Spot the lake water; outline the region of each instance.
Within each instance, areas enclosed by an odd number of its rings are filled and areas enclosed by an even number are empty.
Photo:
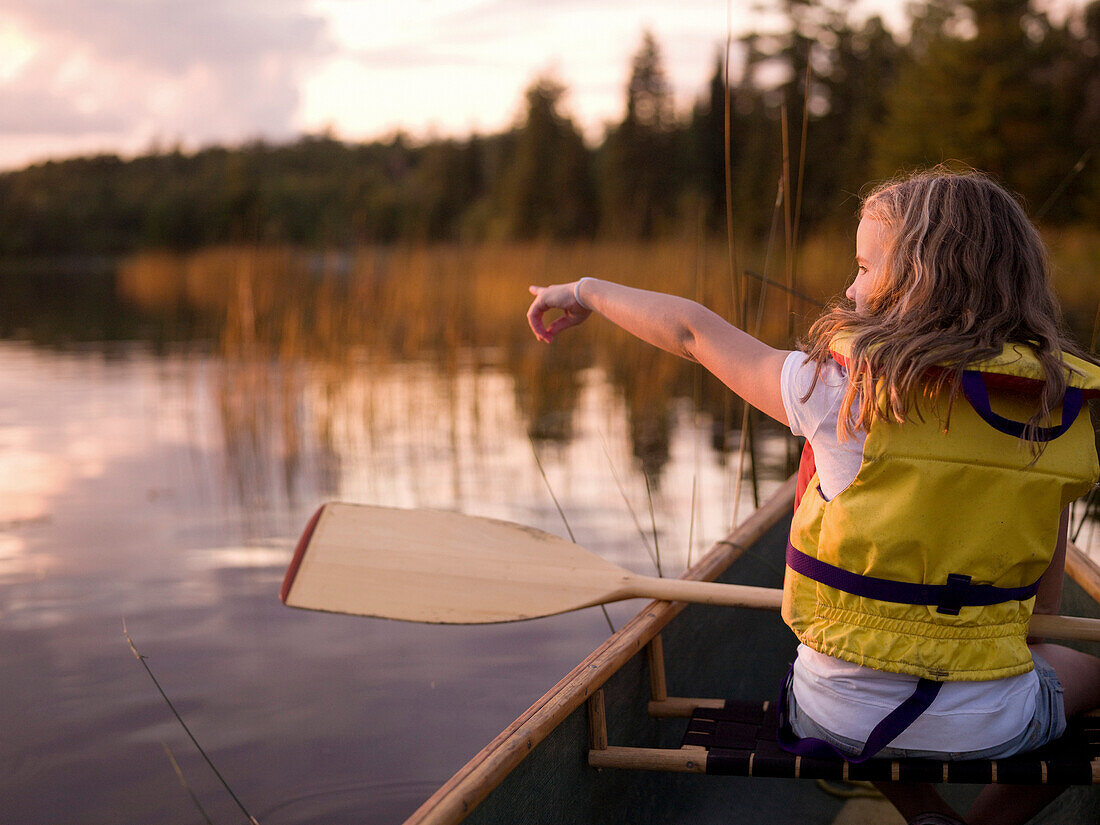
[[[296,611],[281,606],[276,594],[299,532],[320,502],[335,499],[413,507],[436,507],[501,518],[568,535],[548,489],[553,490],[579,543],[626,567],[653,574],[653,523],[665,575],[676,575],[693,559],[724,533],[733,518],[734,455],[715,451],[714,419],[687,399],[672,399],[660,415],[667,426],[648,492],[639,452],[639,421],[605,371],[591,365],[575,371],[565,427],[559,404],[540,427],[567,435],[534,439],[516,375],[492,352],[460,350],[450,360],[379,357],[364,349],[334,364],[302,354],[274,359],[255,349],[227,354],[222,330],[180,337],[179,315],[169,327],[120,296],[114,278],[50,282],[30,298],[8,280],[0,363],[0,823],[229,823],[244,817],[195,749],[126,642],[123,625],[175,706],[244,805],[262,823],[396,823],[412,812],[432,791],[573,666],[637,609],[637,602],[517,624],[469,627],[430,626]],[[757,465],[762,496],[783,478],[788,456],[783,441],[761,438]],[[746,484],[739,517],[753,507]]]

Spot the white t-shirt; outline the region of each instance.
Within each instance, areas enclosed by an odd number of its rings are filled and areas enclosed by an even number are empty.
[[[1018,676],[980,682],[945,682],[931,707],[890,744],[895,747],[939,751],[975,751],[997,746],[1020,735],[1032,718],[1039,689],[1037,674],[1032,671]],[[838,735],[863,742],[878,722],[913,693],[918,677],[859,666],[799,645],[792,685],[799,708],[819,724]],[[806,437],[813,448],[822,495],[829,500],[848,487],[860,469],[866,434],[858,431],[842,444],[837,437],[839,410],[847,383],[847,370],[833,361],[825,365],[810,398],[802,400],[812,383],[815,365],[797,350],[785,359],[781,376],[781,395],[793,434]]]

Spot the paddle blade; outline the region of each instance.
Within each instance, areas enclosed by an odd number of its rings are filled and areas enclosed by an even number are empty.
[[[300,608],[422,622],[464,624],[515,621],[560,613],[625,597],[624,584],[632,578],[628,572],[559,537],[513,523],[434,510],[409,510],[330,502],[318,511],[303,534],[284,581],[281,597],[286,605]]]

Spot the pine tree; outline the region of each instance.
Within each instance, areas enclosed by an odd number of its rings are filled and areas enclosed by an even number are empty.
[[[674,150],[676,122],[670,85],[665,74],[658,44],[651,33],[645,32],[641,47],[633,59],[631,78],[627,88],[625,117],[622,122],[607,135],[600,157],[600,193],[602,228],[606,234],[617,237],[650,238],[669,225],[675,216],[678,179]]]
[[[515,150],[502,178],[499,202],[501,209],[500,219],[505,236],[522,239],[541,237],[564,237],[591,234],[595,223],[595,201],[589,152],[580,133],[571,120],[559,113],[559,105],[566,89],[553,78],[541,77],[526,91],[527,115],[525,123],[518,134]]]

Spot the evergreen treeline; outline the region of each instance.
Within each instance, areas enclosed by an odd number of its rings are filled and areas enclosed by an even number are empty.
[[[154,153],[128,162],[109,156],[47,163],[0,176],[0,255],[116,254],[140,248],[188,248],[230,242],[283,242],[311,246],[373,242],[594,237],[639,239],[700,227],[723,230],[726,219],[726,113],[728,105],[732,214],[741,232],[762,234],[770,224],[782,167],[785,122],[791,191],[799,191],[803,227],[850,219],[862,184],[910,168],[954,159],[985,170],[1022,195],[1045,222],[1100,224],[1100,157],[1092,156],[1100,137],[1100,0],[1093,0],[1080,19],[1057,26],[1025,0],[927,0],[911,9],[911,30],[905,39],[895,38],[877,18],[854,23],[844,0],[777,0],[789,24],[780,34],[752,34],[742,39],[727,101],[723,55],[718,51],[707,90],[686,115],[676,110],[657,41],[647,34],[633,60],[622,121],[608,130],[600,146],[589,148],[561,103],[566,90],[551,78],[538,78],[526,91],[526,121],[506,133],[417,144],[401,136],[385,142],[351,145],[326,136],[301,138],[297,143]],[[797,166],[804,124],[807,136],[802,187]]]

